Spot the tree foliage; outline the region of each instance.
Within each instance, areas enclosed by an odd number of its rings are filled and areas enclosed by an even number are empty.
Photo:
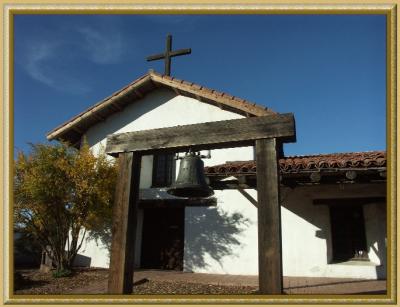
[[[62,271],[70,268],[85,238],[88,231],[98,232],[110,224],[112,212],[112,203],[115,186],[116,174],[116,167],[102,153],[95,157],[85,142],[79,151],[61,143],[56,145],[34,144],[29,155],[20,152],[15,162],[14,175],[14,222],[19,227],[32,234],[44,250],[51,248],[50,256],[56,266],[57,271]]]

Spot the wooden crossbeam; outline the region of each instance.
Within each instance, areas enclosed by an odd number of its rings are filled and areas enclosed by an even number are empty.
[[[386,197],[383,197],[379,196],[377,197],[365,197],[343,198],[338,198],[318,199],[314,199],[313,202],[314,205],[364,205],[372,203],[386,203]]]
[[[295,126],[294,117],[292,113],[286,114],[277,114],[258,117],[219,121],[157,129],[116,134],[108,136],[107,140],[106,153],[112,155],[122,152],[138,151],[148,153],[164,151],[178,152],[190,149],[198,151],[198,150],[248,146],[253,145],[255,140],[267,138],[280,138],[280,142],[295,142]]]

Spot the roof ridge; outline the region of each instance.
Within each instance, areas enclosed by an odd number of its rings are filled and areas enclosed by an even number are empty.
[[[111,99],[119,94],[123,91],[128,89],[129,88],[133,85],[150,76],[150,75],[151,74],[147,73],[137,78],[120,89],[114,92],[108,96],[87,108],[73,117],[68,121],[61,124],[51,130],[46,134],[48,138],[52,134],[59,129],[63,127],[82,116],[88,112],[92,111],[97,107],[102,106],[106,103]]]
[[[170,82],[174,83],[178,87],[183,87],[187,90],[191,90],[197,92],[195,93],[203,95],[203,97],[210,98],[209,96],[216,96],[213,98],[218,98],[224,100],[228,106],[240,109],[246,108],[247,105],[247,111],[257,116],[264,115],[273,114],[277,114],[273,110],[267,107],[260,105],[248,100],[232,95],[228,93],[219,91],[190,81],[188,81],[171,76],[161,74],[153,70],[149,72],[150,78],[155,82],[167,83]],[[237,103],[243,104],[241,106],[237,105]],[[232,101],[231,103],[228,101]],[[242,111],[246,112],[246,110]]]
[[[268,108],[229,94],[205,87],[197,84],[158,73],[150,69],[147,73],[136,79],[110,95],[81,112],[67,121],[58,126],[47,133],[47,140],[58,139],[63,139],[69,141],[73,140],[72,145],[80,139],[85,130],[117,111],[109,110],[117,108],[120,112],[121,108],[118,104],[119,99],[127,96],[134,91],[139,97],[131,101],[141,100],[142,95],[137,94],[150,80],[154,88],[158,84],[167,87],[172,87],[178,94],[185,95],[186,92],[189,97],[195,97],[203,102],[210,102],[228,110],[249,116],[262,116],[276,114],[277,113]],[[100,112],[106,110],[105,114]],[[151,87],[150,91],[155,89]]]

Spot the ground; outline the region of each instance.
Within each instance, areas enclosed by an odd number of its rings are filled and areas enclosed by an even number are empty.
[[[135,274],[134,294],[257,294],[257,276],[214,275],[210,274],[188,273],[173,271],[163,271],[139,270]],[[22,279],[16,285],[15,294],[107,294],[108,269],[81,269],[75,269],[71,277],[54,278],[51,273],[43,273],[36,269],[25,269],[16,271]],[[289,294],[386,294],[386,280],[370,280],[318,278],[284,277],[284,293]]]

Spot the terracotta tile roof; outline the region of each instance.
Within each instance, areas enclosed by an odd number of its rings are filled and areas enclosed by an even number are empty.
[[[277,113],[268,108],[249,101],[238,97],[233,96],[227,93],[208,88],[194,83],[168,76],[156,73],[152,71],[148,74],[150,74],[151,78],[154,82],[158,82],[163,85],[172,87],[178,90],[183,95],[187,94],[191,94],[197,97],[212,100],[216,102],[222,104],[219,106],[226,107],[231,107],[239,111],[255,116],[259,116]]]
[[[137,79],[111,95],[55,128],[47,134],[47,140],[57,139],[67,141],[73,144],[77,143],[88,128],[104,120],[112,114],[120,111],[129,104],[139,100],[148,93],[160,87],[165,87],[171,89],[177,94],[195,98],[202,102],[216,105],[224,109],[247,116],[261,116],[277,113],[265,107],[237,97],[228,94],[204,87],[195,83],[160,74],[153,71],[148,71],[150,72]]]
[[[386,167],[386,151],[369,151],[367,152],[361,152],[339,153],[301,156],[293,156],[285,157],[279,160],[280,171],[284,173],[289,172],[294,172],[309,171],[323,169],[365,169],[377,167]],[[208,175],[216,175],[246,173],[256,173],[256,165],[255,161],[229,161],[224,164],[214,166],[206,167],[204,172]]]

